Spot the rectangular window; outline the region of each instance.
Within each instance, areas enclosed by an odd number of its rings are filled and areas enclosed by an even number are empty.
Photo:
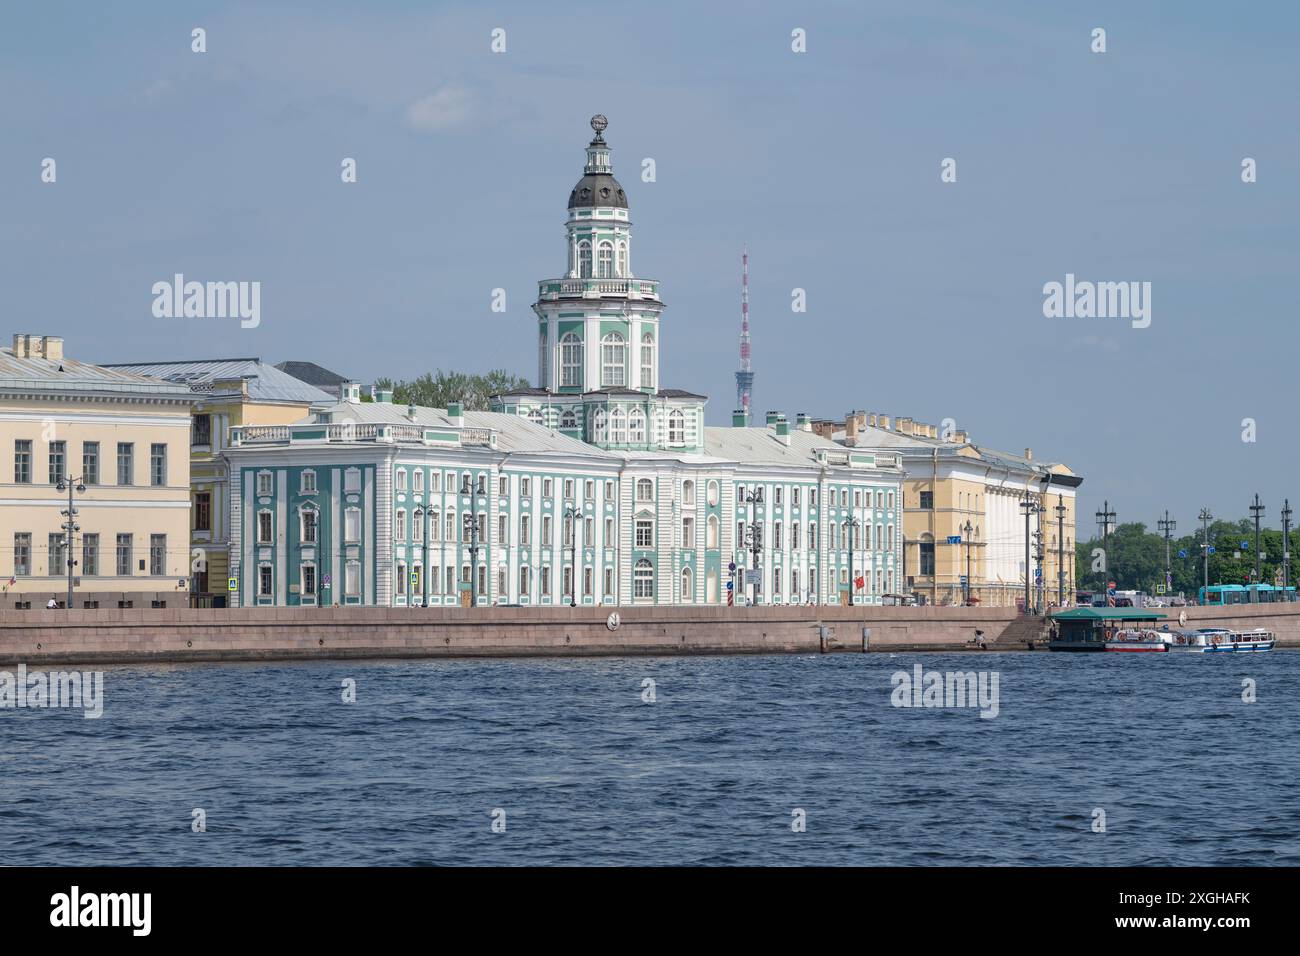
[[[808,530],[808,549],[814,551],[817,549],[817,525],[814,523],[810,523]]]
[[[133,535],[128,533],[118,533],[116,537],[116,575],[121,576],[128,576],[132,575],[133,553]]]
[[[497,539],[499,543],[505,543],[507,535],[507,516],[503,514],[498,516]]]
[[[612,569],[606,568],[604,571],[604,595],[611,596],[614,594],[613,587],[613,573]]]
[[[66,540],[62,533],[49,533],[48,538],[48,575],[53,576],[61,576],[67,573],[65,546]]]
[[[782,549],[782,523],[778,521],[779,522],[774,522],[774,530],[773,547],[778,550]]]
[[[81,574],[85,576],[97,576],[99,572],[99,535],[95,533],[83,534],[82,545],[82,561]]]
[[[585,500],[590,501],[594,498],[594,481],[590,480],[586,480],[584,486],[584,496]]]
[[[608,479],[605,483],[605,500],[609,501],[613,501],[614,497],[614,482]]]
[[[14,576],[31,576],[31,551],[32,541],[30,533],[15,533],[13,538],[14,546]]]
[[[543,597],[550,596],[551,570],[549,565],[543,565],[540,570],[540,593]]]
[[[575,482],[571,479],[565,479],[563,487],[564,489],[564,498],[567,500],[572,500],[574,496]]]
[[[455,584],[455,568],[452,566],[446,566],[444,576],[445,584],[445,592],[448,596],[454,594],[456,589]]]
[[[792,489],[792,505],[796,507],[800,504],[800,490],[797,486]]]
[[[155,487],[162,487],[167,485],[167,448],[165,444],[156,443],[151,445],[150,456],[150,465],[151,485]]]
[[[682,520],[682,547],[688,549],[693,547],[695,538],[694,529],[694,519],[690,517],[684,517]]]
[[[211,492],[196,492],[194,502],[194,531],[211,531]]]
[[[262,511],[258,513],[258,535],[257,539],[258,543],[266,544],[272,543],[274,539],[273,516],[270,511]]]
[[[530,545],[530,516],[524,514],[520,519],[520,545],[526,547]]]
[[[166,534],[151,534],[150,539],[150,575],[155,576],[163,576],[166,572]]]
[[[774,503],[778,506],[782,505],[782,499],[783,487],[778,485],[774,490]]]
[[[933,491],[923,491],[919,493],[920,502],[918,506],[922,509],[933,509]]]
[[[396,473],[396,489],[398,492],[407,490],[407,471],[404,469],[399,469]]]
[[[444,530],[445,534],[444,537],[447,542],[454,542],[456,537],[455,512],[448,511],[445,516]]]
[[[24,484],[32,482],[32,440],[15,440],[15,455],[14,478],[15,483]]]
[[[359,543],[361,535],[360,522],[361,524],[361,514],[359,509],[352,508],[345,511],[345,541],[349,543]]]
[[[317,513],[314,509],[306,508],[301,513],[301,539],[303,543],[314,544],[317,542],[317,535],[318,517]]]
[[[584,595],[590,595],[592,592],[594,570],[590,567],[584,568],[583,583],[583,591]]]
[[[522,497],[529,497],[531,494],[531,480],[527,477],[522,477],[520,480],[520,491]]]
[[[586,548],[594,546],[594,520],[591,516],[587,516],[584,520],[584,533],[583,544]]]
[[[406,566],[403,562],[396,565],[396,594],[399,596],[405,596],[407,592],[406,583]]]
[[[792,524],[790,537],[792,550],[800,550],[800,530],[798,522]]]
[[[441,492],[441,472],[431,472],[429,476],[429,492],[434,493]]]
[[[503,475],[499,477],[498,484],[498,494],[503,497],[508,495],[508,477]]]
[[[935,572],[935,545],[931,542],[924,542],[920,544],[920,566],[919,573],[922,575],[933,575]]]
[[[49,445],[48,462],[48,469],[49,483],[56,484],[67,476],[66,465],[66,441],[51,441]]]
[[[195,446],[209,446],[211,442],[211,414],[198,414],[193,417],[191,444]]]
[[[117,446],[117,485],[128,486],[133,484],[133,443],[119,442]]]
[[[272,566],[268,565],[259,565],[258,584],[258,597],[268,597],[272,596],[273,590]]]
[[[424,473],[423,469],[417,469],[412,472],[412,489],[416,492],[423,492],[424,488]]]
[[[813,488],[814,489],[809,489],[809,507],[815,507],[817,503],[817,489]]]
[[[529,586],[530,582],[529,577],[530,568],[527,566],[521,566],[519,570],[519,594],[520,598],[528,596],[529,592]]]
[[[552,497],[553,485],[552,479],[546,477],[543,481],[543,498],[549,499]]]
[[[303,596],[314,596],[316,593],[316,569],[315,565],[305,564],[301,568],[301,589]]]
[[[416,542],[423,542],[424,536],[424,517],[422,511],[418,510],[413,514],[412,525],[412,539]]]
[[[300,491],[304,494],[313,494],[317,492],[317,487],[316,472],[313,470],[306,470],[301,473],[300,482]]]
[[[614,519],[607,517],[604,523],[604,547],[611,548],[615,546],[615,542]]]
[[[268,473],[259,473],[256,478],[256,483],[257,487],[256,492],[258,496],[269,496],[272,492],[272,474]]]
[[[552,520],[550,515],[544,515],[542,519],[542,545],[548,547],[552,544],[551,530],[552,532]]]
[[[346,563],[345,572],[345,596],[359,596],[361,584],[361,562],[351,561]]]
[[[88,442],[83,442],[82,482],[88,485],[99,485],[99,442]]]
[[[649,520],[640,519],[635,522],[635,547],[643,549],[653,548],[653,522]]]

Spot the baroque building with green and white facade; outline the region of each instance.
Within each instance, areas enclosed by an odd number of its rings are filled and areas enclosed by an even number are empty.
[[[902,472],[899,456],[851,449],[813,433],[808,415],[793,423],[774,411],[761,426],[733,413],[731,428],[704,425],[705,396],[660,386],[662,302],[658,283],[633,274],[627,196],[613,176],[603,117],[595,117],[583,175],[569,196],[564,275],[541,281],[535,306],[539,348],[537,385],[494,397],[491,412],[395,405],[387,392],[362,403],[359,385],[347,386],[343,400],[294,424],[231,429],[230,584],[232,605],[550,605],[727,604],[729,581],[737,604],[846,603],[876,603],[900,589]],[[743,591],[732,571],[756,565]]]

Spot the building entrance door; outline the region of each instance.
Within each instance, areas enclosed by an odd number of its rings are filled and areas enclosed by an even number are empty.
[[[468,589],[462,589],[460,592],[460,606],[463,608],[469,608],[471,605],[471,591]]]
[[[839,603],[843,606],[847,606],[849,603],[849,590],[841,590],[839,593],[840,602]]]

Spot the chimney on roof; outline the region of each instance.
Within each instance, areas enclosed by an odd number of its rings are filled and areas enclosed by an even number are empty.
[[[871,427],[877,427],[877,416],[874,412],[868,415],[868,425]]]
[[[456,400],[448,403],[447,414],[450,424],[454,427],[464,427],[465,422],[464,415],[463,401]]]
[[[375,400],[380,403],[391,404],[393,401],[393,390],[390,388],[379,388],[375,394]]]
[[[46,359],[58,361],[63,359],[63,341],[62,337],[54,336],[45,336],[43,339],[43,354]]]
[[[958,430],[953,433],[953,440],[958,443],[965,444],[968,442],[968,433],[964,430]]]
[[[766,425],[771,426],[775,424],[781,414],[777,411],[773,410],[769,410],[766,414]]]
[[[900,417],[896,419],[896,430],[900,433],[907,435],[913,434],[913,420],[909,417]]]
[[[732,415],[732,427],[737,428],[743,428],[748,427],[748,412],[744,409],[734,409]]]
[[[1024,456],[1026,460],[1031,461],[1033,460],[1032,448],[1025,448],[1025,452]]]
[[[341,395],[344,402],[351,404],[359,404],[361,401],[361,384],[358,382],[346,382],[341,387]]]
[[[796,418],[796,423],[799,430],[807,432],[812,432],[812,424],[810,415],[803,412],[798,412]]]
[[[777,440],[788,447],[791,444],[789,423],[786,418],[782,414],[775,423],[775,432]]]
[[[879,427],[886,430],[890,430],[890,416],[886,415],[878,415]]]
[[[406,415],[407,419],[412,422],[415,422],[417,417],[417,406],[412,403],[408,405]]]
[[[14,333],[12,343],[12,350],[15,358],[26,358],[30,356],[30,336],[25,333]]]
[[[851,447],[857,446],[858,422],[856,416],[850,413],[846,416],[845,425],[845,445]]]

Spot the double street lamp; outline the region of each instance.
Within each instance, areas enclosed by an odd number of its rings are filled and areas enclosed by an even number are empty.
[[[67,590],[66,609],[71,610],[73,606],[74,578],[74,569],[77,563],[73,557],[74,535],[80,528],[75,519],[78,513],[74,504],[74,494],[85,494],[86,488],[82,478],[60,477],[56,487],[60,493],[67,492],[68,498],[68,507],[60,513],[66,519],[60,526],[65,533],[65,559],[67,579]]]
[[[752,604],[757,606],[760,582],[759,571],[759,555],[762,550],[762,525],[756,518],[756,507],[763,504],[763,490],[760,486],[742,493],[741,504],[748,506],[750,519],[742,546],[746,546],[751,553],[752,565],[751,571],[753,590]]]
[[[566,506],[564,512],[567,530],[567,539],[566,549],[570,555],[570,585],[569,589],[570,607],[576,607],[576,586],[577,578],[576,555],[576,520],[581,514],[579,510],[572,506]]]

